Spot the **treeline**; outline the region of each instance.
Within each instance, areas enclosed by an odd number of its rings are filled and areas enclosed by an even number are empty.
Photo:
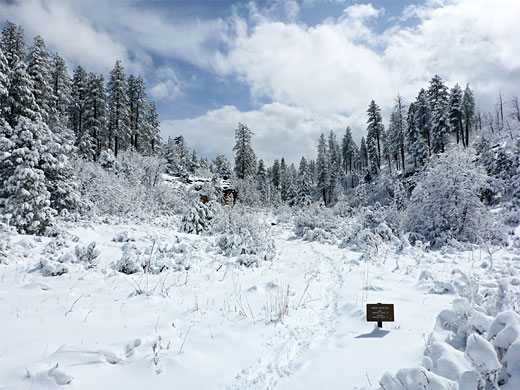
[[[254,181],[261,201],[274,204],[285,202],[291,205],[305,205],[311,201],[322,201],[326,206],[335,203],[342,194],[362,183],[369,183],[379,176],[383,170],[389,174],[402,174],[411,175],[414,171],[422,169],[433,155],[443,154],[453,143],[465,148],[471,144],[475,133],[482,131],[483,125],[492,132],[498,133],[511,128],[510,120],[516,124],[520,119],[518,97],[511,98],[509,114],[504,114],[506,105],[500,92],[494,113],[482,113],[476,110],[474,95],[468,84],[463,90],[458,84],[449,89],[439,75],[434,75],[426,89],[421,89],[414,101],[407,106],[399,94],[395,99],[388,125],[384,126],[380,108],[372,99],[367,110],[367,120],[366,135],[362,137],[359,146],[354,141],[351,128],[347,128],[340,141],[334,131],[320,135],[317,146],[317,156],[315,160],[302,157],[298,169],[293,164],[287,165],[284,158],[275,160],[271,167],[266,167],[262,160],[257,161],[251,146],[252,132],[243,124],[239,124],[237,132],[235,171],[237,177]]]
[[[154,103],[147,100],[144,80],[139,76],[126,76],[121,62],[117,61],[106,86],[103,75],[87,72],[79,65],[70,77],[65,61],[57,53],[52,55],[47,50],[43,39],[38,36],[29,47],[25,40],[23,28],[7,21],[2,29],[0,43],[0,214],[1,220],[15,226],[20,232],[42,234],[58,213],[68,213],[77,211],[81,202],[69,161],[71,156],[95,162],[104,152],[117,156],[120,151],[132,149],[143,154],[153,154],[160,143],[158,115]]]

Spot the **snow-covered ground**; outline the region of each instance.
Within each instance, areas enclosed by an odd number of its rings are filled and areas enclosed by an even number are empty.
[[[71,227],[55,238],[2,234],[3,251],[9,264],[0,264],[0,389],[157,389],[378,389],[381,377],[387,372],[394,374],[402,367],[416,367],[423,363],[423,354],[439,313],[460,301],[457,292],[469,285],[467,278],[492,289],[497,287],[495,273],[510,275],[511,288],[519,289],[520,256],[503,249],[493,254],[493,271],[489,270],[489,253],[479,249],[469,252],[445,251],[429,252],[409,247],[400,252],[381,250],[373,256],[327,244],[303,241],[294,237],[290,224],[273,225],[271,229],[277,248],[275,259],[250,268],[236,265],[233,258],[223,256],[211,236],[184,234],[169,226],[100,224]],[[127,275],[114,270],[113,265],[121,259],[124,245],[134,245],[144,253],[168,248],[178,267],[156,274],[142,273]],[[76,246],[85,246],[94,241],[99,254],[97,267],[88,268],[82,263],[66,262],[67,272],[57,276],[44,276],[45,272],[59,271],[54,262],[39,270],[40,259],[73,254]],[[365,320],[365,304],[378,302],[395,304],[395,323],[386,323],[380,331]]]

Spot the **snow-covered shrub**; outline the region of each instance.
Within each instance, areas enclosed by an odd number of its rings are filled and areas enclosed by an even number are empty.
[[[59,276],[69,272],[69,268],[66,264],[46,258],[42,258],[39,263],[36,269],[40,271],[42,275],[47,276]]]
[[[226,256],[236,256],[238,264],[249,266],[254,265],[258,265],[260,261],[271,260],[275,257],[276,251],[274,241],[271,236],[270,227],[267,223],[259,220],[252,210],[238,206],[232,209],[228,208],[224,208],[212,225],[211,232],[216,235],[216,244]]]
[[[200,202],[196,202],[188,212],[183,215],[181,222],[181,227],[180,229],[182,232],[199,234],[206,231],[210,228],[210,224],[213,217],[213,213],[209,207],[204,204]]]
[[[495,316],[490,316],[484,307],[461,298],[454,300],[452,310],[444,310],[439,314],[435,328],[430,336],[424,352],[423,367],[399,370],[396,375],[386,373],[380,381],[381,389],[446,389],[450,388],[464,390],[506,389],[508,390],[517,389],[520,384],[520,314],[510,310],[502,312]],[[418,381],[414,386],[408,374],[421,372],[430,379],[425,383]]]
[[[184,210],[188,197],[183,188],[173,188],[162,183],[160,175],[164,165],[164,161],[156,157],[146,157],[134,152],[126,152],[119,155],[110,169],[104,169],[101,164],[78,159],[73,162],[80,192],[86,203],[85,212],[91,215],[137,217],[146,219],[167,214],[179,213]]]
[[[154,244],[151,249],[144,251],[140,249],[133,243],[125,243],[122,248],[123,252],[121,257],[113,266],[115,270],[129,275],[132,274],[145,272],[153,274],[157,274],[167,270],[187,270],[190,268],[189,259],[189,254],[186,253],[186,248],[182,245],[164,245],[158,244],[156,248]]]
[[[427,169],[423,178],[417,185],[413,191],[405,221],[405,228],[409,231],[420,233],[436,245],[442,245],[452,238],[463,241],[479,242],[483,234],[483,221],[487,218],[483,204],[479,197],[481,188],[485,186],[487,177],[483,169],[475,165],[472,155],[466,150],[456,148],[433,159]]]
[[[334,214],[332,210],[316,203],[309,207],[300,211],[295,218],[295,227],[294,231],[297,237],[299,237],[307,241],[320,241],[325,242],[334,243],[342,236],[341,225],[341,219]]]
[[[135,239],[134,238],[129,236],[129,234],[127,230],[123,230],[123,231],[118,232],[112,239],[113,242],[117,242],[121,243],[135,241]]]
[[[82,245],[77,245],[74,251],[76,258],[76,262],[83,264],[87,268],[94,268],[97,264],[97,259],[100,253],[95,247],[97,242],[92,242],[86,247]]]
[[[123,247],[123,252],[121,257],[113,267],[118,271],[129,275],[143,271],[143,265],[142,252],[138,249],[136,245],[132,244],[125,244]]]

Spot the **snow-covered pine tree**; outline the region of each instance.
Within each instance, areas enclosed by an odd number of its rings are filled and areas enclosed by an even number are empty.
[[[383,158],[388,162],[389,171],[392,172],[392,160],[395,160],[397,165],[399,161],[396,161],[397,153],[397,151],[393,142],[395,138],[395,130],[392,125],[395,118],[395,114],[393,111],[391,114],[389,127],[383,134],[382,140],[383,138]]]
[[[159,117],[155,103],[152,101],[144,107],[144,128],[142,134],[143,139],[139,147],[149,154],[154,154],[157,152],[157,148],[161,143],[160,128],[160,124]]]
[[[134,75],[130,75],[127,82],[128,86],[129,116],[131,136],[131,146],[138,152],[141,148],[141,143],[147,138],[145,126],[146,120],[146,89],[144,80],[141,76],[135,77]]]
[[[446,145],[448,140],[447,137],[450,131],[450,127],[448,113],[448,88],[447,88],[439,75],[434,75],[431,81],[427,92],[427,96],[431,111],[431,144],[433,153],[444,153]]]
[[[9,69],[7,65],[7,61],[3,53],[3,50],[0,44],[0,121],[4,121],[8,113],[8,82]]]
[[[40,158],[45,148],[41,138],[42,134],[40,126],[47,126],[41,122],[35,122],[23,116],[19,119],[13,135],[13,149],[9,157],[11,161],[12,172],[9,176],[5,185],[3,205],[3,213],[9,216],[9,223],[21,233],[26,234],[43,234],[48,226],[52,225],[54,221],[54,212],[50,206],[50,195],[47,189],[44,172],[39,168]]]
[[[114,152],[116,158],[120,150],[125,150],[130,146],[131,136],[130,124],[129,121],[130,117],[127,92],[128,88],[124,68],[119,59],[110,73],[110,78],[107,86],[108,104],[108,112],[109,146]]]
[[[280,182],[279,186],[280,188],[280,192],[281,200],[285,203],[288,199],[288,190],[290,183],[290,177],[287,165],[284,158],[282,157],[280,161],[280,170],[279,168]]]
[[[232,174],[231,165],[229,161],[226,157],[226,156],[222,154],[218,154],[213,161],[214,168],[214,172],[218,178],[228,179],[231,178]]]
[[[343,165],[343,169],[345,173],[350,173],[353,169],[353,163],[355,150],[355,144],[353,140],[352,133],[350,128],[348,126],[342,139],[342,146],[341,148]]]
[[[40,36],[34,37],[34,43],[29,49],[29,53],[27,59],[27,72],[32,81],[33,87],[33,94],[39,108],[39,112],[43,121],[49,125],[56,122],[57,118],[57,113],[53,104],[53,99],[52,82],[50,70],[50,56],[45,47],[44,41]]]
[[[367,125],[367,146],[369,157],[371,161],[371,169],[373,173],[377,173],[381,167],[382,149],[382,139],[384,128],[382,121],[381,111],[378,105],[372,100],[367,111],[368,116]],[[375,150],[369,150],[375,148]]]
[[[309,176],[309,168],[306,159],[302,156],[300,163],[296,180],[296,196],[294,202],[296,205],[303,206],[307,206],[312,203],[311,192],[311,182]]]
[[[368,167],[368,171],[373,175],[377,175],[379,171],[380,167],[380,161],[378,157],[377,142],[374,131],[371,130],[367,135],[366,147]],[[380,139],[382,138],[380,133]]]
[[[1,39],[1,45],[7,62],[7,66],[11,72],[13,71],[19,62],[24,60],[25,56],[25,50],[26,46],[23,28],[7,20],[2,30]]]
[[[329,196],[329,202],[331,203],[335,202],[337,198],[337,194],[338,186],[341,175],[341,154],[339,144],[336,137],[336,135],[332,129],[329,133],[328,141],[329,159],[329,177],[330,177],[328,190]]]
[[[272,168],[271,179],[273,187],[274,190],[279,191],[280,187],[280,161],[277,159],[275,159]]]
[[[462,107],[464,124],[465,140],[465,144],[469,146],[469,132],[475,121],[475,102],[473,92],[469,86],[468,83],[464,91],[462,102]]]
[[[330,184],[330,171],[329,173],[330,159],[329,152],[324,134],[322,133],[320,136],[317,149],[317,159],[316,163],[317,177],[317,189],[325,205],[327,205],[329,200],[328,191]]]
[[[366,144],[365,140],[365,136],[361,138],[360,147],[360,166],[361,170],[364,170],[368,168],[368,153]]]
[[[34,121],[38,121],[42,119],[39,113],[39,108],[33,94],[33,84],[31,79],[27,73],[25,63],[22,61],[18,61],[10,71],[8,79],[8,112],[6,118],[5,118],[12,128],[16,127],[21,116],[28,118]]]
[[[173,139],[170,138],[164,147],[162,153],[167,165],[167,172],[172,175],[181,177],[183,178],[187,176],[190,168],[190,158],[191,160],[190,152],[185,141],[184,137],[181,135]]]
[[[427,98],[427,94],[425,90],[421,89],[416,99],[414,106],[414,113],[415,123],[419,134],[421,135],[425,142],[427,147],[427,153],[428,157],[432,155],[431,132],[432,120],[431,115],[431,111],[429,103]]]
[[[6,198],[5,189],[5,184],[12,173],[12,162],[10,158],[14,145],[12,139],[12,130],[10,126],[4,118],[9,114],[8,107],[8,76],[9,70],[7,66],[7,62],[0,44],[0,209],[1,207],[2,199]]]
[[[71,99],[71,80],[69,76],[67,66],[65,60],[56,53],[52,58],[50,74],[51,76],[51,84],[53,92],[53,96],[54,102],[53,101],[54,108],[60,121],[65,122],[65,120],[68,116]]]
[[[193,174],[195,174],[200,168],[200,160],[195,150],[193,150],[190,157],[188,165],[189,165],[189,172]]]
[[[87,85],[84,106],[85,121],[84,130],[85,136],[81,141],[78,148],[81,155],[85,158],[93,160],[97,160],[100,153],[108,147],[107,120],[107,101],[106,92],[104,86],[104,76],[93,73],[89,73],[87,77]]]
[[[91,135],[85,130],[85,124],[86,120],[85,115],[86,108],[85,106],[87,94],[87,74],[81,66],[74,68],[71,89],[71,96],[69,110],[69,123],[70,127],[74,133],[75,142],[74,143],[78,148],[78,152],[84,157],[88,159],[92,159],[92,149],[95,141],[91,139]]]
[[[256,175],[257,191],[259,192],[261,201],[264,203],[267,202],[268,198],[267,177],[267,173],[265,168],[265,164],[261,158],[258,163],[258,167]]]
[[[242,179],[254,177],[256,170],[256,157],[251,144],[251,140],[253,133],[245,124],[239,122],[238,127],[235,131],[235,140],[236,142],[233,151],[235,151],[235,168],[234,168],[237,178]]]
[[[288,178],[289,178],[288,182],[289,182],[287,190],[287,203],[291,206],[297,205],[296,204],[297,196],[298,194],[298,190],[296,182],[297,172],[293,163],[289,166],[288,171]]]
[[[407,118],[406,137],[406,148],[410,159],[416,167],[423,164],[428,155],[428,147],[426,141],[417,124],[417,114],[416,103],[412,103],[409,107]]]
[[[462,90],[457,83],[450,91],[449,102],[449,118],[452,131],[456,134],[456,141],[458,145],[462,140],[462,145],[466,147],[463,126],[463,119],[462,104],[463,94]]]
[[[405,106],[402,97],[398,94],[394,101],[394,106],[391,118],[390,128],[392,129],[390,133],[391,155],[395,159],[397,168],[404,171],[405,167],[405,143],[406,121]]]

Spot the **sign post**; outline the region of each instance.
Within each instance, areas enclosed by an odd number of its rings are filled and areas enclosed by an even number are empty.
[[[367,318],[367,322],[377,322],[377,327],[382,328],[382,321],[389,322],[394,322],[394,304],[384,304],[378,303],[376,304],[366,304]]]

